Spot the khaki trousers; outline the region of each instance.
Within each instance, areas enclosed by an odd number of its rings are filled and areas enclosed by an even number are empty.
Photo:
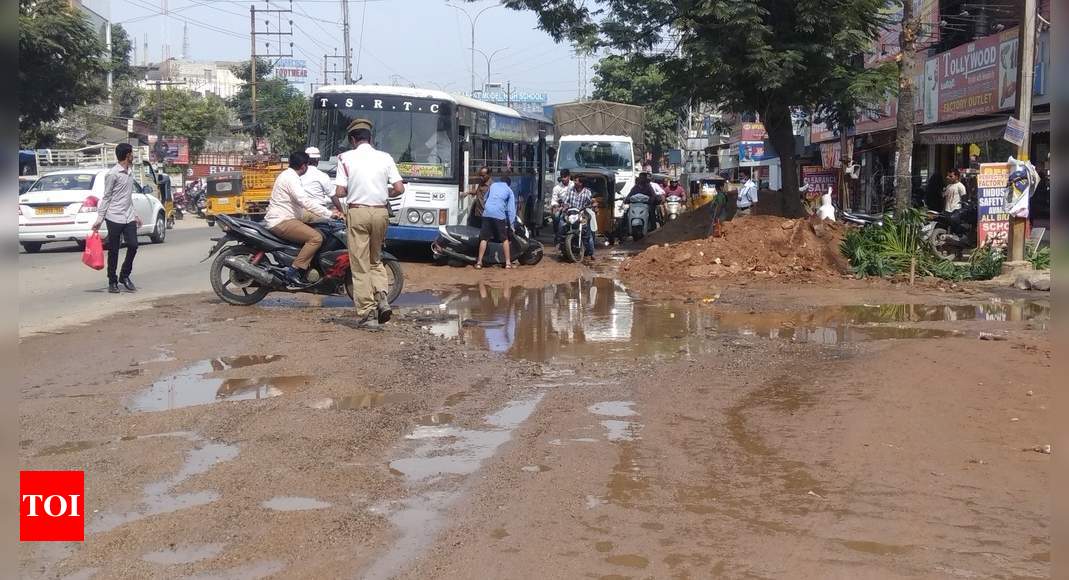
[[[388,222],[388,211],[384,208],[351,208],[347,212],[348,235],[347,240],[353,283],[353,297],[358,316],[362,316],[374,311],[376,307],[375,292],[388,292],[388,275],[381,261],[381,253],[386,237]]]
[[[308,269],[315,254],[324,241],[321,233],[299,220],[292,219],[281,222],[269,231],[284,239],[304,243],[293,263],[293,266],[302,270]]]

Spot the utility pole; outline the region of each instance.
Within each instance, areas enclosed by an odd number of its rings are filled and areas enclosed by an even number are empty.
[[[345,56],[337,54],[337,49],[335,49],[335,55],[324,55],[324,84],[330,84],[330,75],[333,75],[337,79],[339,74],[344,74],[344,64],[341,70],[336,63],[333,68],[329,68],[329,63],[332,61],[342,60],[348,62]],[[349,84],[345,80],[340,84]]]
[[[506,91],[507,98],[507,107],[511,108],[512,104],[511,97],[511,81],[507,81],[507,93]]]
[[[895,186],[895,213],[901,214],[911,207],[912,195],[912,154],[914,143],[914,79],[916,55],[916,42],[918,34],[918,24],[915,19],[912,0],[907,0],[902,3],[903,10],[899,41],[898,74],[899,88],[896,121],[897,126],[896,135]]]
[[[351,57],[350,34],[350,29],[348,0],[341,0],[342,15],[343,37],[344,71],[344,84],[352,84],[352,66]]]
[[[1018,31],[1018,67],[1016,117],[1022,122],[1024,129],[1022,141],[1018,149],[1017,158],[1024,161],[1029,160],[1030,154],[1032,108],[1032,98],[1034,78],[1037,0],[1023,0],[1024,7]],[[1023,261],[1025,252],[1026,218],[1011,217],[1011,224],[1009,261],[1014,262]]]
[[[251,121],[253,133],[257,135],[257,70],[258,58],[291,58],[293,46],[292,37],[292,19],[287,20],[290,28],[287,32],[282,30],[282,14],[292,14],[292,9],[273,9],[269,8],[257,9],[254,5],[250,5],[250,35],[251,39],[250,72]],[[258,13],[267,15],[276,14],[279,31],[266,30],[258,32],[256,18]],[[257,53],[257,36],[267,36],[266,53]],[[282,39],[285,36],[291,37],[288,53],[282,52]],[[278,48],[276,53],[271,53],[271,37],[277,37]],[[264,23],[269,26],[272,22],[268,18]],[[255,141],[253,146],[255,150]]]

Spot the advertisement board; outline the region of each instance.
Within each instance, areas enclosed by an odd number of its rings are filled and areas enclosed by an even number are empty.
[[[977,241],[978,247],[990,242],[996,245],[1005,247],[1008,241],[1010,229],[1010,215],[1006,210],[1006,190],[1009,174],[1009,169],[1007,163],[987,163],[981,164],[977,178],[977,190],[978,202]]]
[[[286,58],[280,58],[272,71],[277,78],[285,79],[289,82],[303,82],[307,81],[309,75],[306,61],[302,59]]]
[[[808,186],[808,190],[807,197],[813,198],[827,193],[830,186],[833,200],[838,198],[839,173],[837,169],[812,165],[802,166],[802,180],[804,184]]]
[[[185,165],[189,163],[189,146],[187,137],[180,137],[164,136],[160,139],[155,135],[149,135],[148,139],[151,162]],[[162,143],[157,146],[157,142]]]

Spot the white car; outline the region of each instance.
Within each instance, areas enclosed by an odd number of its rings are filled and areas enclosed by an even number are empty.
[[[29,190],[19,196],[18,239],[25,251],[31,253],[39,251],[43,244],[51,242],[73,241],[83,246],[98,216],[97,209],[103,194],[106,169],[67,170],[50,173],[39,178]],[[164,243],[166,234],[166,215],[163,205],[150,189],[135,181],[135,191],[133,195],[133,206],[142,223],[138,231],[138,236],[149,236],[154,243]],[[100,231],[102,238],[107,236],[106,226],[102,226]]]

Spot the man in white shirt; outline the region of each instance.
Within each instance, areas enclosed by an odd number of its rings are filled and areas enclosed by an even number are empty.
[[[744,173],[740,175],[740,180],[745,181],[739,191],[737,201],[737,213],[740,215],[749,215],[752,210],[752,206],[758,202],[758,185],[752,180],[748,174]]]
[[[946,179],[948,184],[944,189],[942,194],[944,199],[944,212],[950,213],[961,208],[963,198],[967,192],[965,187],[961,180],[960,171],[953,169],[947,173]]]
[[[308,147],[305,151],[309,158],[309,164],[307,170],[300,178],[305,191],[321,205],[329,211],[333,210],[333,195],[335,191],[335,186],[330,176],[317,167],[322,155],[317,147]]]
[[[308,154],[298,151],[289,155],[289,167],[276,178],[267,210],[263,221],[271,232],[284,239],[302,243],[302,247],[292,264],[286,271],[287,282],[296,286],[306,286],[305,275],[316,252],[323,242],[322,234],[305,223],[302,219],[306,211],[320,219],[328,219],[332,217],[332,212],[320,204],[306,192],[301,181],[301,176],[306,172],[308,164]]]
[[[560,222],[561,216],[560,211],[563,200],[571,194],[574,190],[574,186],[571,181],[570,169],[563,169],[560,173],[560,177],[558,185],[554,186],[551,199],[551,213],[553,221],[554,231],[556,243],[560,244]]]
[[[368,119],[355,119],[346,129],[352,149],[339,154],[334,202],[338,209],[346,212],[348,228],[348,247],[353,283],[353,297],[361,328],[377,329],[391,318],[392,311],[387,299],[388,275],[381,261],[381,252],[386,238],[389,216],[387,206],[389,198],[402,195],[406,189],[395,162],[389,154],[377,150],[371,145],[373,124]]]

